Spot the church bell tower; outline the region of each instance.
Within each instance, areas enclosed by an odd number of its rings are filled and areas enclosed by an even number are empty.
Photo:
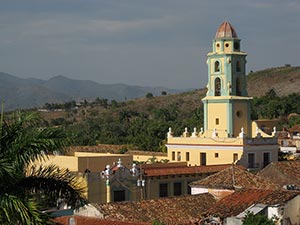
[[[240,40],[231,24],[227,22],[223,22],[218,29],[212,44],[212,52],[209,52],[207,56],[208,74],[208,80],[206,97],[202,99],[204,106],[204,129],[205,133],[210,134],[210,133],[221,137],[237,137],[241,131],[242,127],[248,137],[251,137],[250,105],[251,97],[248,98],[246,80],[246,53],[240,51]]]

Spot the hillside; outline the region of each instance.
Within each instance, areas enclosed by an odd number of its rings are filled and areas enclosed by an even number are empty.
[[[152,112],[159,109],[176,107],[179,117],[184,117],[184,114],[189,114],[198,108],[202,107],[201,99],[205,96],[206,90],[204,89],[197,90],[181,93],[173,94],[169,94],[165,96],[156,96],[150,99],[144,97],[122,102],[119,106],[120,107],[106,108],[94,106],[93,107],[89,106],[83,110],[79,110],[77,114],[69,114],[58,112],[51,112],[43,113],[44,118],[50,122],[51,119],[56,119],[62,117],[71,121],[83,121],[84,118],[95,117],[94,115],[108,114],[117,117],[121,111],[134,111],[151,116]],[[272,89],[280,96],[285,96],[294,93],[300,93],[300,67],[280,67],[278,68],[273,68],[255,72],[252,73],[247,76],[248,80],[248,96],[257,97],[263,96],[267,92]],[[67,118],[67,115],[71,115],[72,118]]]
[[[247,82],[248,88],[248,95],[251,96],[256,97],[264,95],[267,92],[272,89],[276,92],[277,95],[281,96],[285,96],[289,94],[296,93],[300,93],[300,67],[279,67],[277,68],[271,68],[251,73],[247,76],[248,80]]]
[[[43,106],[46,103],[60,103],[72,100],[79,101],[88,100],[90,101],[96,99],[97,97],[112,100],[122,101],[137,98],[143,97],[149,92],[155,95],[160,95],[162,91],[166,91],[168,93],[175,93],[180,91],[178,90],[174,90],[161,87],[145,87],[121,84],[100,84],[96,82],[85,80],[78,80],[72,79],[62,76],[57,76],[48,80],[34,79],[31,78],[27,79],[22,79],[9,74],[0,72],[0,98],[5,101],[5,111],[9,110],[39,107]]]
[[[106,144],[130,144],[132,149],[136,148],[146,150],[164,151],[164,140],[170,126],[175,136],[181,135],[186,126],[190,132],[195,127],[199,130],[203,125],[203,105],[201,100],[206,94],[206,89],[201,89],[188,92],[164,95],[153,97],[146,97],[120,102],[107,102],[107,104],[103,104],[99,101],[88,102],[78,108],[68,109],[64,111],[48,111],[40,112],[45,121],[46,125],[63,127],[70,138],[73,142],[72,145],[95,145],[99,143]],[[299,68],[283,67],[285,68],[276,68],[249,74],[249,93],[255,97],[261,97],[253,99],[253,107],[252,118],[285,118],[291,113],[300,114],[300,105],[298,100],[300,96],[298,89],[289,87],[299,82]],[[289,127],[295,123],[299,122],[296,116],[293,122],[281,121]],[[283,96],[279,97],[272,92],[265,96],[263,95],[271,89],[273,89]],[[299,93],[290,96],[296,89]]]

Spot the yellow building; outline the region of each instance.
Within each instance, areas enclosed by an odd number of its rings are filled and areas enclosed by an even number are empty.
[[[195,127],[193,132],[190,134],[186,128],[181,137],[174,137],[171,128],[169,129],[167,145],[168,151],[168,158],[170,162],[183,161],[187,161],[189,165],[216,165],[232,163],[237,163],[249,168],[261,168],[278,159],[278,151],[279,147],[277,143],[276,132],[275,127],[271,135],[266,134],[258,127],[257,123],[250,120],[250,103],[252,98],[247,95],[246,74],[246,53],[240,50],[240,41],[235,30],[230,23],[224,22],[219,26],[212,44],[212,51],[207,54],[208,74],[208,80],[206,97],[202,99],[204,106],[204,127],[198,133]]]
[[[139,189],[136,184],[137,178],[132,176],[127,168],[131,168],[133,163],[133,156],[126,154],[94,153],[84,152],[74,152],[73,155],[49,155],[43,161],[36,160],[33,164],[36,166],[44,165],[42,166],[56,165],[62,168],[67,169],[73,173],[78,175],[79,181],[82,181],[82,186],[86,187],[86,192],[85,194],[88,200],[93,203],[98,203],[112,201],[121,201],[136,200],[139,195]],[[101,176],[101,172],[105,169],[107,165],[111,165],[112,172],[108,178]],[[115,166],[117,169],[118,162],[122,162],[122,169],[118,170],[114,169]]]

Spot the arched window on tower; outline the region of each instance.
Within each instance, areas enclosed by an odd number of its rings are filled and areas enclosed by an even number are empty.
[[[241,72],[241,68],[240,61],[237,61],[236,64],[236,72]]]
[[[238,77],[236,80],[236,94],[237,96],[241,96],[242,95],[241,84],[240,80]]]
[[[221,82],[220,78],[216,78],[215,81],[215,96],[221,96]]]
[[[219,61],[215,61],[214,68],[215,73],[216,72],[220,72],[220,65]]]

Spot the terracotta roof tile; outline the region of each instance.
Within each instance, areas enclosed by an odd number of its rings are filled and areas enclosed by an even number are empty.
[[[244,169],[242,169],[236,166],[231,166],[219,172],[209,176],[201,180],[195,181],[190,184],[196,186],[211,188],[222,189],[228,189],[233,190],[237,188],[242,188],[265,189],[280,189],[281,186],[259,176],[253,174]]]
[[[103,213],[106,219],[112,218],[124,221],[143,222],[153,222],[154,220],[158,220],[165,223],[169,225],[176,224],[188,224],[199,220],[201,212],[203,212],[217,201],[214,198],[211,194],[201,194],[199,195],[191,195],[167,198],[163,198],[151,200],[146,200],[135,202],[125,202],[102,204],[98,205],[99,210]]]
[[[223,218],[237,215],[245,210],[249,207],[254,204],[259,203],[267,205],[273,205],[277,204],[282,205],[293,198],[300,194],[298,193],[300,192],[281,190],[273,190],[251,189],[244,189],[235,192],[228,196],[223,198],[210,208],[204,213],[206,215],[215,216]]]
[[[293,184],[297,185],[298,188],[300,188],[300,172],[299,174],[300,168],[300,161],[296,160],[298,161],[287,161],[273,162],[259,172],[258,175],[260,176],[268,179],[275,183],[276,183],[282,186],[285,185]]]
[[[149,225],[152,223],[145,223],[137,222],[139,223],[122,221],[113,220],[109,220],[91,217],[78,216],[74,216],[74,219],[77,225]],[[53,221],[60,224],[65,225],[69,225],[68,220],[73,216],[62,216],[64,217],[59,217],[54,219]]]
[[[232,25],[228,22],[226,21],[222,23],[219,27],[216,33],[215,37],[216,39],[221,38],[236,38],[238,37],[236,32]]]
[[[158,176],[177,175],[192,174],[211,173],[215,173],[225,169],[231,166],[231,164],[227,164],[225,165],[221,165],[201,166],[183,166],[167,168],[144,168],[144,175],[147,176]]]

